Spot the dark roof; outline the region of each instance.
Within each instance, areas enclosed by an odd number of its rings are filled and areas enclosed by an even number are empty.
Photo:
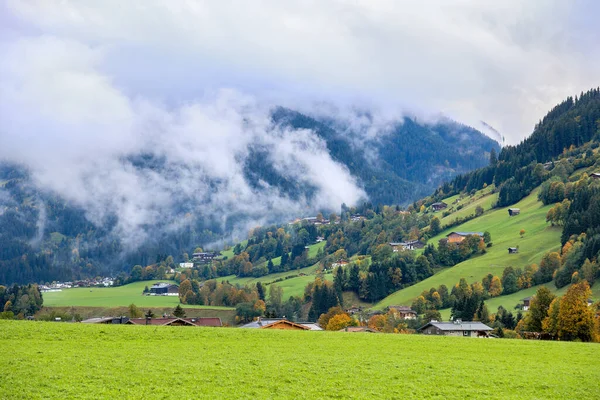
[[[216,317],[194,318],[184,318],[167,317],[163,318],[152,318],[148,320],[145,318],[140,318],[130,319],[128,323],[136,325],[155,325],[166,326],[171,325],[176,322],[181,322],[185,325],[192,326],[207,326],[218,327],[222,326],[221,319]]]
[[[520,211],[520,209],[518,208],[508,208],[508,210],[513,211]]]
[[[393,309],[401,312],[405,312],[417,314],[414,310],[412,310],[410,306],[404,306],[392,305],[388,307],[390,308],[388,309]]]
[[[494,330],[486,325],[480,322],[476,321],[454,322],[437,322],[431,321],[419,329],[419,331],[424,329],[429,326],[433,326],[443,331],[489,331]]]
[[[521,299],[523,301],[529,300],[534,296],[531,296]]]
[[[446,206],[448,205],[444,202],[435,202],[437,203],[433,203],[432,206]]]
[[[464,232],[454,231],[445,236],[449,236],[453,234],[457,234],[461,236],[466,236],[473,235],[482,236],[485,234],[482,232]]]
[[[240,326],[240,328],[262,328],[266,326],[271,325],[278,322],[283,321],[291,322],[286,319],[282,318],[260,318],[252,322]],[[314,322],[298,322],[293,324],[295,324],[303,326],[311,330],[319,331],[320,330],[324,330]]]

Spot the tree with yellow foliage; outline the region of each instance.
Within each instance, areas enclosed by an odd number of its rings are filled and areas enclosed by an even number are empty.
[[[332,317],[329,321],[325,329],[329,331],[338,331],[349,326],[356,326],[356,322],[346,313],[341,313],[343,314],[338,314]]]
[[[488,294],[492,297],[496,297],[501,295],[503,290],[501,281],[499,277],[498,276],[494,276],[491,281],[489,291],[488,289]]]
[[[591,307],[588,306],[587,300],[591,295],[591,291],[589,285],[585,280],[570,286],[567,292],[563,297],[560,303],[560,309],[558,313],[557,329],[559,340],[574,340],[578,339],[585,342],[593,341],[595,338],[595,328],[594,313]]]

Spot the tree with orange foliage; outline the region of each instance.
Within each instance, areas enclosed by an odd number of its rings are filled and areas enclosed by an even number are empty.
[[[319,325],[326,330],[329,323],[329,322],[333,317],[338,315],[345,314],[341,307],[337,306],[329,308],[329,309],[327,313],[321,314],[318,320]]]
[[[384,330],[386,323],[386,319],[387,319],[385,315],[379,314],[380,315],[375,315],[371,317],[368,321],[367,326],[372,329],[382,332]]]

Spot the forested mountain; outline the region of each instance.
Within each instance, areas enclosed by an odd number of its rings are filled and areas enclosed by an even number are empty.
[[[327,148],[333,159],[345,165],[364,188],[372,204],[404,204],[425,196],[432,192],[437,186],[458,174],[485,166],[489,163],[489,155],[492,150],[499,151],[499,144],[474,129],[445,118],[434,123],[420,123],[415,119],[406,117],[387,126],[370,137],[342,120],[312,117],[284,108],[278,108],[273,113],[273,119],[276,123],[296,129],[309,129],[315,132],[326,142]],[[280,182],[287,188],[291,184],[283,178],[273,176],[267,165],[252,164],[251,176],[262,177],[269,182]]]
[[[115,273],[124,270],[129,271],[132,265],[146,265],[163,260],[170,254],[180,262],[184,253],[222,238],[238,226],[245,226],[252,218],[263,217],[232,212],[224,218],[197,211],[210,194],[202,193],[194,198],[194,207],[184,203],[190,198],[175,199],[172,213],[182,219],[190,217],[194,220],[175,231],[161,228],[165,225],[155,221],[147,227],[153,231],[144,242],[133,249],[127,248],[114,230],[118,216],[109,214],[101,223],[92,223],[83,208],[72,205],[57,195],[36,186],[27,169],[23,166],[5,163],[0,162],[0,283],[23,283],[49,281],[56,279],[74,279]],[[408,117],[391,124],[371,137],[342,120],[327,118],[314,118],[285,108],[276,108],[270,114],[274,127],[293,130],[306,129],[314,132],[323,140],[332,159],[348,168],[357,185],[365,191],[371,204],[407,204],[430,193],[438,184],[456,175],[487,164],[490,150],[499,150],[499,145],[476,130],[449,120],[441,120],[435,123],[420,123]],[[309,206],[315,201],[317,190],[308,179],[301,182],[284,174],[270,162],[273,149],[263,144],[250,144],[243,162],[244,178],[256,193],[275,188],[280,195],[290,200],[306,202]],[[129,154],[121,160],[125,168],[132,168],[148,174],[164,172],[167,177],[169,166],[159,154]],[[283,222],[283,214],[274,212],[263,222]],[[219,191],[219,183],[207,175],[206,180],[211,190]],[[328,212],[340,210],[319,210],[314,207],[306,213]]]
[[[593,139],[597,141],[600,137],[600,88],[595,88],[574,98],[570,97],[552,109],[536,126],[532,135],[516,146],[507,146],[503,148],[497,159],[492,161],[491,165],[456,177],[450,182],[443,185],[436,193],[438,198],[465,190],[479,189],[485,184],[495,183],[500,189],[499,206],[513,204],[531,192],[531,190],[541,184],[543,179],[543,164],[551,161],[560,155]]]

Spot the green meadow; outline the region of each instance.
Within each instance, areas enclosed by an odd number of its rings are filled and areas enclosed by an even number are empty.
[[[118,287],[96,288],[78,288],[64,289],[60,292],[49,292],[43,293],[44,307],[66,307],[73,306],[96,307],[122,307],[127,306],[133,303],[139,307],[152,308],[176,307],[179,303],[179,296],[144,296],[143,293],[145,286],[151,287],[155,282],[166,282],[175,283],[174,281],[156,280],[151,281],[141,281]],[[230,309],[226,307],[204,306],[195,306],[181,305],[184,307],[218,309]]]
[[[3,399],[79,398],[86,399],[113,398],[132,399],[209,398],[213,399],[242,398],[316,399],[320,398],[503,399],[596,399],[600,397],[600,345],[587,343],[532,341],[520,340],[333,332],[253,330],[249,329],[98,325],[12,321],[0,321],[0,367],[3,372],[0,389]]]
[[[500,276],[506,266],[521,267],[534,263],[538,264],[545,253],[549,251],[555,251],[560,249],[561,227],[550,227],[545,220],[546,213],[551,206],[545,206],[537,200],[538,189],[512,207],[521,208],[521,215],[509,217],[508,212],[508,207],[496,209],[463,224],[444,231],[428,241],[437,245],[438,241],[452,231],[490,231],[492,238],[493,246],[487,249],[487,254],[477,256],[451,267],[443,269],[431,277],[412,286],[394,293],[377,303],[374,308],[381,309],[390,305],[410,305],[415,298],[423,291],[444,284],[450,288],[456,284],[462,278],[466,278],[469,283],[480,281],[488,273]],[[508,254],[508,247],[518,247],[518,254]],[[526,233],[522,239],[519,234],[521,229],[525,229]]]

